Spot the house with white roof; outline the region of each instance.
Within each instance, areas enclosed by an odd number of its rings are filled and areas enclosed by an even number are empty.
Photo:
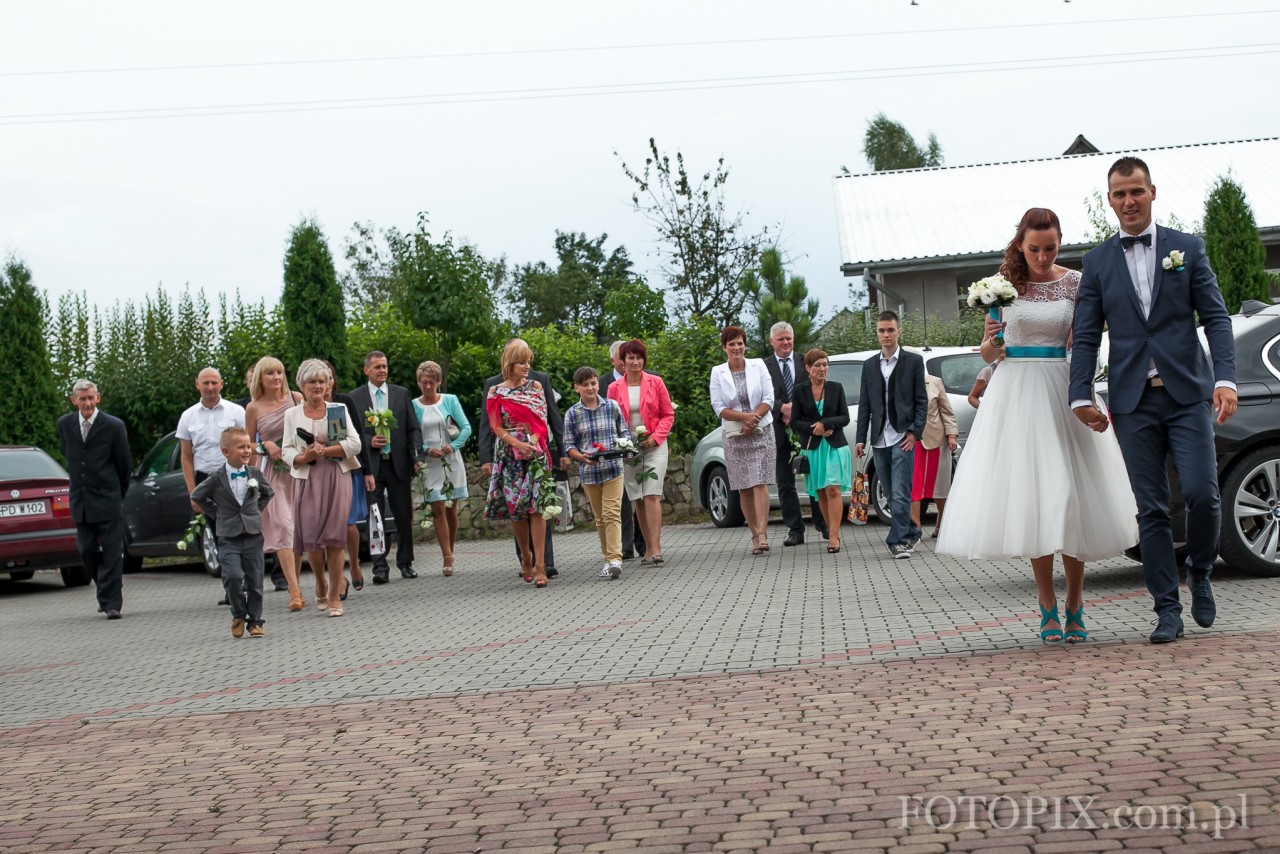
[[[1171,216],[1188,229],[1201,222],[1207,196],[1219,177],[1229,172],[1242,187],[1253,210],[1267,253],[1267,270],[1280,270],[1280,137],[1101,153],[1080,136],[1069,150],[1085,152],[1034,160],[902,170],[836,176],[834,184],[844,275],[865,277],[871,307],[950,320],[960,314],[969,283],[995,272],[1024,212],[1031,207],[1050,207],[1059,217],[1064,231],[1059,263],[1079,269],[1082,256],[1092,245],[1088,206],[1096,191],[1105,196],[1107,170],[1122,155],[1135,155],[1147,162],[1158,195],[1152,208],[1157,221],[1168,225]],[[1104,200],[1104,213],[1113,225],[1114,217]]]

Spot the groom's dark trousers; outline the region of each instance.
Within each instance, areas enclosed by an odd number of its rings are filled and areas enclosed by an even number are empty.
[[[1179,597],[1179,570],[1174,553],[1170,509],[1170,490],[1166,462],[1171,456],[1186,508],[1186,538],[1189,578],[1207,578],[1217,557],[1221,515],[1215,456],[1205,450],[1213,447],[1212,407],[1209,400],[1187,406],[1176,403],[1163,387],[1147,387],[1135,411],[1111,416],[1138,508],[1140,546],[1147,584],[1157,615],[1182,613]]]

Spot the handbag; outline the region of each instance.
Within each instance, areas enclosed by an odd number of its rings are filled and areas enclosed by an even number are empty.
[[[456,440],[461,433],[461,429],[451,415],[445,415],[445,431],[446,435],[450,441]]]
[[[865,462],[859,461],[853,479],[851,500],[847,518],[850,523],[856,525],[866,525],[868,520],[868,510],[870,499],[869,483],[865,473]]]
[[[744,423],[740,421],[732,420],[726,420],[722,422],[723,436],[727,438],[742,436]]]
[[[791,459],[791,467],[794,474],[804,474],[806,475],[810,473],[810,461],[808,457],[803,455],[799,455]]]

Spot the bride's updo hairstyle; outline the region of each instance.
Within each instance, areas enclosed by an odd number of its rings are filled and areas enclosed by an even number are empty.
[[[1021,245],[1028,231],[1052,229],[1057,232],[1061,244],[1062,231],[1058,217],[1053,211],[1045,208],[1031,208],[1023,215],[1015,235],[1006,248],[1003,262],[999,271],[1021,294],[1029,280],[1029,268],[1022,251]]]

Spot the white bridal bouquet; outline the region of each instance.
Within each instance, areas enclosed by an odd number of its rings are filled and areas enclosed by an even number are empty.
[[[999,321],[1000,317],[999,308],[1013,303],[1019,295],[1017,289],[1002,274],[997,274],[979,280],[970,285],[966,301],[969,306],[985,309],[991,319]],[[995,346],[1002,347],[1004,343],[1003,335],[997,332],[992,342]]]

